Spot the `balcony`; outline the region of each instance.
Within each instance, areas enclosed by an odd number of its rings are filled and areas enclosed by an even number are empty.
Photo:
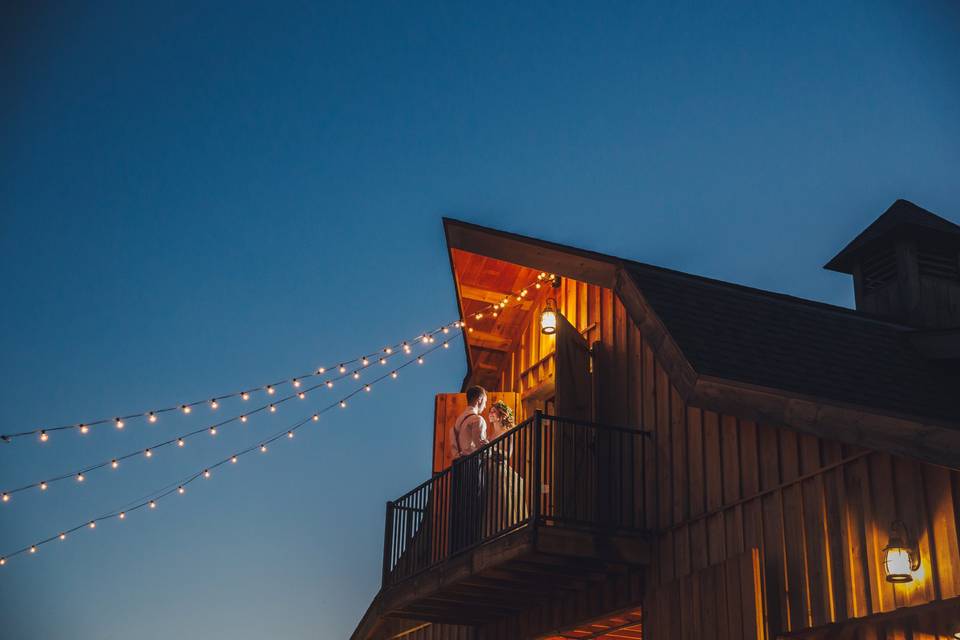
[[[612,573],[648,563],[649,549],[643,525],[646,510],[642,462],[650,434],[642,431],[538,414],[394,501],[387,503],[383,566],[383,587],[375,603],[378,615],[457,624],[483,624],[549,600],[558,591],[581,590],[604,581]]]

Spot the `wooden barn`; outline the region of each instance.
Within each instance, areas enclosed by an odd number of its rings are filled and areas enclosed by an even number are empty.
[[[453,419],[467,405],[464,394],[438,394],[431,468],[418,488],[400,487],[386,510],[382,586],[352,636],[356,640],[679,639],[928,640],[960,637],[960,227],[907,201],[898,200],[824,267],[853,276],[856,310],[723,282],[446,219],[444,223],[457,299],[463,320],[468,370],[462,389],[479,384],[515,410],[517,424],[471,455],[453,462],[448,438]]]

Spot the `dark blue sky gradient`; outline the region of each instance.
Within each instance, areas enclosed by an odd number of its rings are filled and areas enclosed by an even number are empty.
[[[960,220],[960,10],[954,2],[742,3],[708,10],[675,3],[610,4],[601,12],[571,5],[332,4],[124,3],[40,9],[27,2],[0,15],[0,261],[3,277],[0,347],[0,431],[77,421],[201,398],[344,359],[453,319],[456,307],[439,217],[445,215],[710,276],[840,304],[853,301],[850,282],[819,267],[898,196]],[[246,460],[152,511],[77,534],[0,568],[0,619],[5,639],[345,638],[379,586],[384,503],[428,477],[434,392],[456,391],[465,369],[459,345],[265,455]],[[161,487],[308,412],[285,406],[278,414],[110,472],[22,495],[0,508],[0,554]],[[165,419],[151,427],[133,421],[123,432],[59,433],[42,447],[31,440],[0,446],[0,486],[5,488],[134,449],[206,422],[208,410]]]

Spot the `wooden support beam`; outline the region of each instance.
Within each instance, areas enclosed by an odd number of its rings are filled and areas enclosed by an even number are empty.
[[[529,311],[532,306],[532,300],[528,299],[518,302],[510,292],[504,292],[492,291],[483,288],[460,283],[460,292],[463,299],[481,302],[485,304],[495,304],[500,302],[505,298],[509,299],[508,309],[518,307],[524,311]]]
[[[485,331],[475,329],[467,334],[467,340],[471,347],[477,347],[501,351],[509,351],[513,341],[505,336]]]

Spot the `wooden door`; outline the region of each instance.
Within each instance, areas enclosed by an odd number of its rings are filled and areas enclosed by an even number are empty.
[[[705,637],[720,640],[764,640],[766,636],[763,615],[759,554],[757,548],[652,589],[645,596],[643,610],[644,640],[700,640]]]
[[[468,406],[465,393],[448,393],[446,394],[437,394],[435,400],[435,418],[432,463],[432,470],[434,474],[449,468],[453,460],[453,455],[451,449],[450,432],[457,418]],[[514,392],[488,391],[488,409],[494,402],[503,401],[514,411],[518,423],[523,419],[519,394]],[[498,435],[488,431],[488,437],[492,438]]]

